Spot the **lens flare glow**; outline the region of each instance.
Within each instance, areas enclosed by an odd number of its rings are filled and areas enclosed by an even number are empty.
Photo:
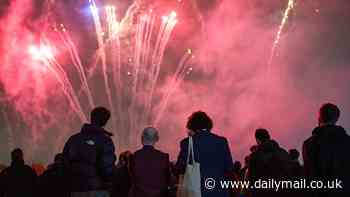
[[[45,45],[35,46],[37,45],[32,45],[28,47],[28,51],[31,56],[33,60],[41,60],[41,61],[53,59],[54,58],[54,54],[53,49],[49,46]]]

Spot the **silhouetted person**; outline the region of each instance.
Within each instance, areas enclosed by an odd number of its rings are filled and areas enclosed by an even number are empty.
[[[69,182],[70,178],[67,170],[65,167],[64,156],[60,153],[56,155],[54,159],[54,163],[49,165],[46,171],[41,175],[39,179],[40,195],[43,197],[48,197],[46,196],[55,197],[69,197],[70,195],[70,189],[69,191],[70,186]]]
[[[129,197],[166,197],[168,192],[168,186],[170,185],[171,177],[169,155],[158,150],[153,147],[159,140],[159,135],[157,129],[152,127],[148,127],[143,130],[141,139],[143,148],[135,152],[132,157],[130,166],[132,185]]]
[[[91,123],[89,124],[84,124],[80,133],[74,135],[69,139],[65,145],[63,153],[70,171],[71,183],[71,197],[92,197],[109,196],[107,190],[109,189],[113,173],[114,164],[116,159],[115,154],[115,148],[111,138],[112,134],[108,132],[103,128],[107,123],[110,117],[110,112],[105,108],[101,107],[97,107],[90,113]]]
[[[250,152],[252,153],[256,151],[257,151],[258,147],[257,145],[254,145],[250,147]]]
[[[230,178],[233,181],[243,181],[244,177],[244,175],[242,169],[242,165],[239,161],[235,161],[233,165],[233,170],[232,174]],[[231,193],[230,191],[230,196],[233,197],[239,197],[242,188],[232,188]]]
[[[179,178],[176,173],[177,173],[176,165],[176,161],[171,161],[170,164],[170,169],[172,177],[170,186],[169,185],[169,190],[168,197],[178,197],[178,190]]]
[[[300,164],[299,160],[300,154],[298,150],[294,149],[290,149],[288,152],[289,156],[291,162],[290,163],[291,172],[290,177],[289,179],[295,181],[300,181],[300,180],[305,178],[304,174],[304,170],[302,165]],[[308,191],[304,189],[292,189],[289,191],[293,192],[293,195],[296,196],[301,197],[306,196],[304,197],[308,196],[306,192]]]
[[[195,154],[194,160],[200,164],[202,197],[229,197],[229,190],[225,190],[218,187],[212,190],[206,189],[204,183],[207,178],[212,178],[216,180],[216,181],[225,180],[230,173],[232,172],[233,168],[233,163],[231,154],[229,146],[226,138],[213,134],[211,131],[213,127],[213,123],[210,117],[204,112],[199,111],[192,114],[189,118],[186,126],[189,131],[193,132],[192,139],[193,137],[194,156]],[[181,141],[180,146],[180,153],[179,153],[176,165],[178,169],[180,174],[184,174],[186,166],[188,153],[188,146],[189,138],[186,138]]]
[[[244,165],[241,171],[242,171],[243,179],[243,180],[247,180],[248,178],[248,169],[249,165],[250,155],[246,156],[244,158]],[[243,188],[241,191],[242,196],[248,196],[246,197],[250,196],[250,190],[246,188]]]
[[[130,169],[130,161],[132,154],[131,152],[127,151],[122,153],[121,153],[118,160],[118,163],[114,170],[113,180],[112,191],[111,197],[128,197],[131,186]]]
[[[35,193],[37,180],[37,176],[34,170],[29,166],[25,164],[22,150],[17,148],[11,152],[11,165],[7,168],[2,171],[0,175],[0,197],[35,197]]]
[[[0,172],[2,172],[2,170],[3,170],[7,167],[5,165],[1,164],[0,165]]]
[[[252,182],[256,181],[260,179],[264,180],[273,179],[277,181],[280,180],[288,180],[290,173],[290,162],[288,154],[283,148],[281,148],[277,142],[271,139],[269,132],[265,129],[256,129],[255,135],[256,141],[258,145],[257,150],[251,154],[249,159],[247,179]],[[252,195],[255,197],[271,197],[284,195],[289,193],[285,191],[275,192],[274,189],[257,189],[252,191]]]
[[[288,153],[291,161],[291,175],[293,176],[292,178],[298,179],[303,178],[303,168],[299,161],[300,154],[298,150],[294,149],[290,149]]]
[[[242,166],[241,162],[237,161],[235,161],[233,165],[233,171],[236,177],[238,177],[235,179],[239,180],[242,180],[244,177],[242,173]]]
[[[288,152],[288,154],[291,160],[299,163],[299,159],[300,155],[299,151],[296,149],[290,149]]]
[[[249,164],[250,155],[247,156],[245,156],[244,161],[244,165],[242,169],[242,173],[243,173],[245,179],[247,176],[247,175]]]
[[[329,103],[322,105],[319,111],[319,126],[312,131],[312,136],[305,141],[303,145],[303,155],[305,171],[307,178],[311,180],[333,181],[337,179],[342,181],[341,185],[344,189],[323,190],[321,189],[313,191],[313,195],[318,197],[349,196],[350,190],[349,186],[350,180],[350,159],[349,155],[350,145],[350,138],[345,129],[340,126],[335,125],[340,117],[340,110],[336,105]]]

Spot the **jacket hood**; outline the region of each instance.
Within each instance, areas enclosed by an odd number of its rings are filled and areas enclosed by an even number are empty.
[[[95,133],[100,132],[105,134],[106,135],[111,137],[112,135],[113,137],[113,134],[107,131],[103,128],[95,125],[89,124],[84,124],[82,128],[81,127],[81,132],[83,133],[87,132],[91,133]]]
[[[345,139],[343,138],[347,136],[347,134],[344,128],[340,126],[334,125],[325,125],[327,126],[323,126],[317,127],[313,130],[312,135],[318,137],[324,138],[330,140],[332,140]]]

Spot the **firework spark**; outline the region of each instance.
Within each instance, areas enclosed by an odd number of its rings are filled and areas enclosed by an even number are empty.
[[[273,44],[271,51],[270,56],[268,63],[268,68],[269,70],[272,63],[273,59],[275,55],[275,52],[277,48],[281,38],[281,35],[288,20],[290,13],[294,7],[295,5],[295,0],[289,0],[288,3],[286,10],[285,9],[284,14],[281,23],[279,27],[274,41]]]

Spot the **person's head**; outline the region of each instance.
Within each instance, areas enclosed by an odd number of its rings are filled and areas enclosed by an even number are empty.
[[[319,115],[318,120],[320,125],[335,125],[338,120],[340,116],[340,109],[335,105],[331,103],[327,103],[322,105],[319,111]]]
[[[92,125],[101,126],[99,127],[104,127],[107,123],[111,115],[110,111],[107,109],[103,107],[97,107],[93,109],[90,114],[91,122]]]
[[[7,167],[5,165],[1,164],[0,165],[0,174],[2,171],[3,170]]]
[[[19,148],[14,149],[11,153],[11,158],[12,162],[20,162],[24,161],[23,151]]]
[[[126,166],[124,165],[129,165],[130,158],[132,154],[130,151],[126,151],[124,152],[123,152],[119,155],[118,164],[119,165]]]
[[[242,166],[241,162],[237,161],[235,162],[234,162],[233,166],[234,172],[239,172],[241,170]]]
[[[213,127],[213,122],[211,118],[204,112],[200,111],[196,111],[198,112],[194,112],[188,119],[186,127],[190,130],[196,132],[203,130],[205,130],[210,131]]]
[[[54,163],[59,164],[63,164],[64,162],[64,157],[62,153],[59,153],[55,155],[54,159]]]
[[[252,153],[258,150],[258,146],[256,145],[254,145],[250,147],[250,152]]]
[[[159,138],[158,130],[156,128],[152,127],[147,127],[143,130],[142,134],[141,139],[143,145],[149,145],[153,146],[158,142]]]
[[[244,163],[245,167],[247,167],[249,163],[250,158],[249,154],[248,156],[245,156],[244,159]]]
[[[298,150],[294,149],[290,149],[288,153],[289,153],[289,156],[291,160],[295,161],[299,159],[300,154]]]
[[[269,140],[270,140],[270,136],[268,131],[267,130],[263,128],[260,128],[256,130],[255,135],[256,141],[258,145],[259,145]]]

